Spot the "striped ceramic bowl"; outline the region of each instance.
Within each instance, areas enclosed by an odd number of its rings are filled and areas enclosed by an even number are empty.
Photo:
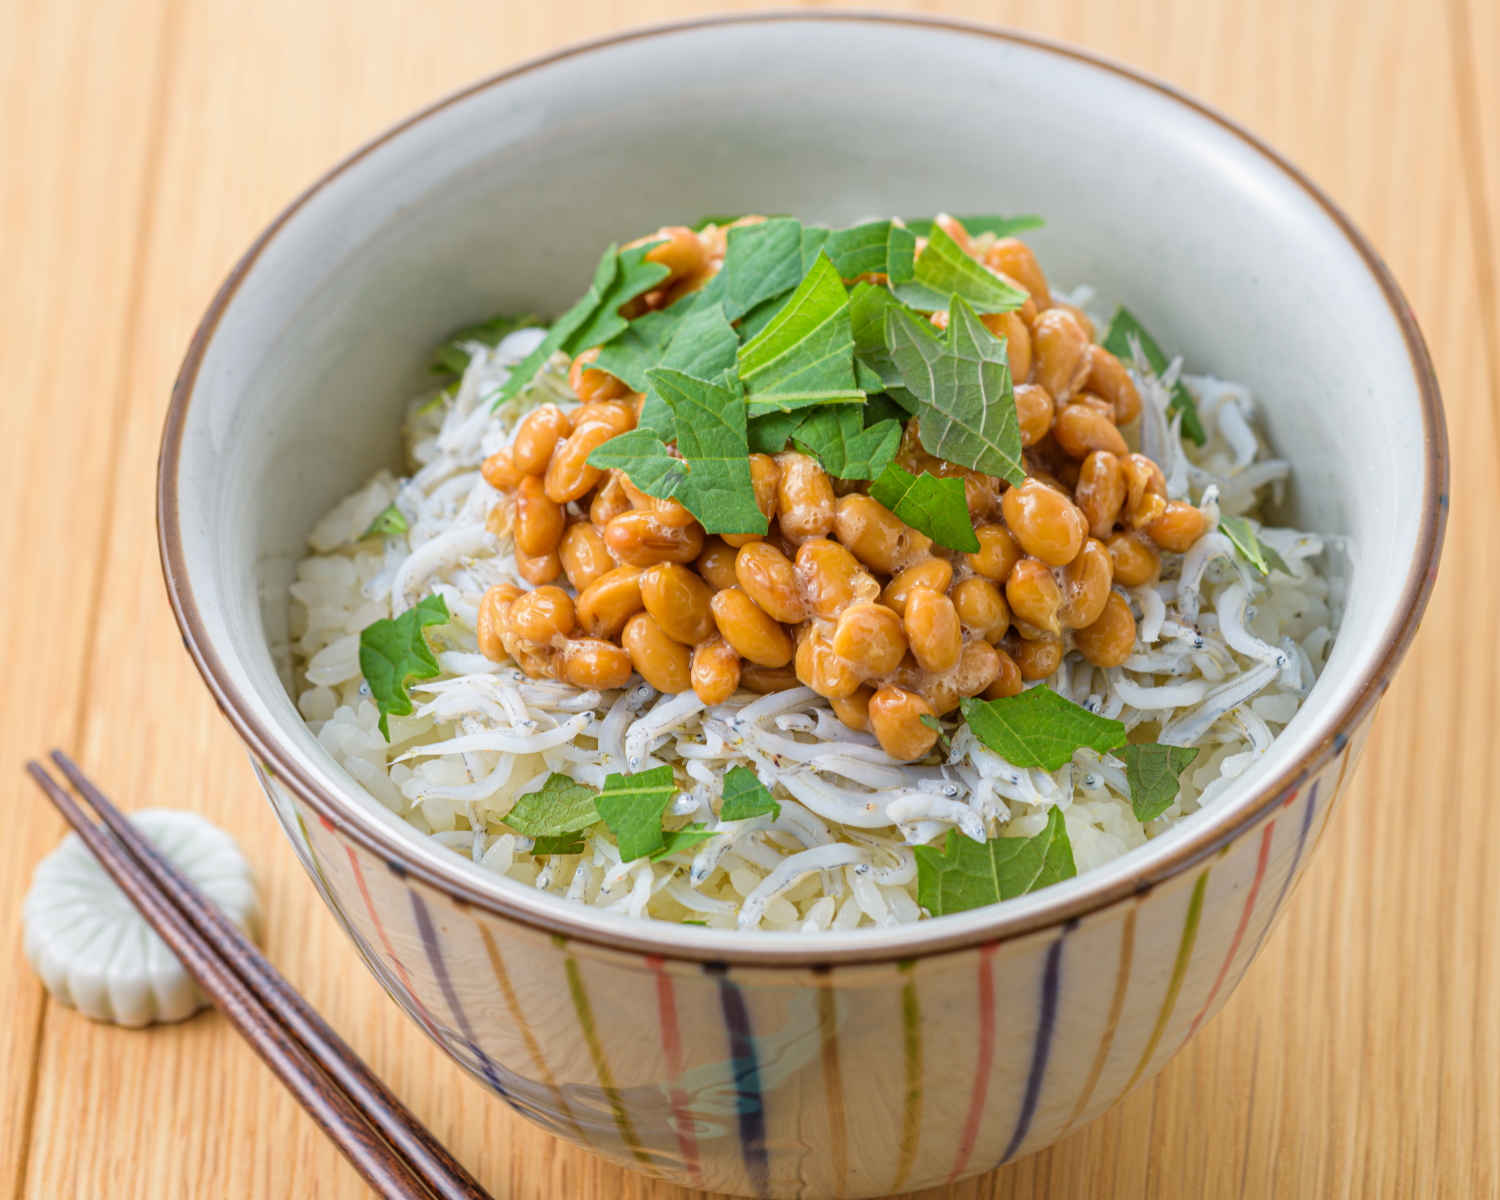
[[[618,36],[515,68],[442,102],[379,138],[324,177],[265,232],[224,285],[191,345],[166,426],[160,477],[160,532],[168,586],[191,653],[250,751],[268,795],[316,887],[394,999],[503,1103],[615,1162],[692,1186],[759,1196],[870,1196],[954,1181],[1034,1151],[1101,1113],[1162,1067],[1234,988],[1262,945],[1326,826],[1428,594],[1441,540],[1447,476],[1441,408],[1420,334],[1388,272],[1339,210],[1283,160],[1219,114],[1117,65],[1017,34],[905,17],[816,13],[714,19]],[[1342,624],[1323,678],[1268,756],[1210,810],[1101,870],[1003,905],[890,931],[746,935],[620,919],[523,888],[421,843],[341,772],[301,722],[286,689],[284,588],[313,518],[395,453],[401,403],[418,388],[426,350],[452,328],[497,310],[560,311],[586,279],[597,247],[630,232],[713,212],[785,212],[842,225],[866,215],[947,210],[1045,213],[1035,244],[1051,275],[1129,302],[1169,344],[1256,391],[1273,444],[1296,468],[1286,519],[1336,536]]]

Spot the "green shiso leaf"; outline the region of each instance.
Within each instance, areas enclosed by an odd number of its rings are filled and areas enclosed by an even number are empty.
[[[636,392],[645,392],[647,388],[645,372],[660,363],[681,322],[693,309],[699,297],[696,293],[684,297],[667,310],[647,312],[631,321],[626,331],[603,348],[592,366],[615,376]]]
[[[902,308],[887,309],[887,335],[891,356],[917,406],[920,442],[929,453],[953,463],[1019,484],[1025,480],[1020,434],[1004,341],[991,334],[964,299],[952,297],[949,328],[944,335]]]
[[[849,280],[865,274],[886,273],[888,264],[890,233],[893,226],[889,220],[871,222],[845,229],[831,231],[822,247],[833,263],[842,279]]]
[[[889,462],[880,476],[870,484],[869,495],[891,510],[899,519],[947,548],[972,553],[980,549],[969,512],[963,480],[958,478],[940,478],[927,474],[913,476],[893,462]]]
[[[535,837],[531,853],[536,856],[563,855],[581,853],[586,846],[580,832],[569,832],[561,834]]]
[[[735,366],[739,349],[739,337],[724,315],[721,304],[700,303],[683,317],[656,367],[673,369],[702,380],[713,380]],[[646,393],[638,428],[652,431],[665,442],[676,441],[677,434],[671,408],[652,385],[648,368],[641,391]]]
[[[1262,575],[1268,575],[1272,568],[1288,575],[1293,572],[1279,554],[1260,540],[1253,524],[1247,519],[1240,517],[1222,517],[1219,522],[1219,528],[1246,560]]]
[[[457,331],[435,351],[429,370],[437,376],[461,375],[467,369],[471,356],[465,345],[478,342],[493,348],[512,332],[541,324],[538,318],[531,315],[516,316],[497,315],[484,322],[466,327]]]
[[[939,740],[945,749],[949,746],[949,738],[946,730],[939,718],[931,714],[923,713],[920,717],[920,722],[925,726],[938,734]]]
[[[608,285],[601,289],[599,302],[586,320],[568,335],[561,348],[572,355],[594,346],[602,346],[625,331],[630,322],[617,312],[621,306],[655,288],[670,276],[670,269],[663,264],[646,261],[646,255],[662,242],[652,241],[619,252],[617,270]]]
[[[617,276],[619,265],[618,245],[612,242],[600,259],[591,285],[582,297],[552,324],[542,342],[514,369],[504,385],[498,390],[492,403],[492,409],[511,399],[530,383],[540,369],[565,342],[593,316]]]
[[[763,330],[739,349],[738,374],[755,400],[781,395],[814,395],[822,393],[857,393],[854,375],[849,300],[835,266],[822,251],[789,300]]]
[[[361,631],[359,653],[360,668],[380,712],[379,728],[389,743],[388,714],[408,715],[414,710],[405,684],[409,678],[430,679],[440,674],[440,667],[422,632],[423,627],[448,624],[450,615],[442,596],[429,596],[395,618],[376,621]]]
[[[1157,343],[1128,309],[1121,305],[1115,311],[1099,344],[1127,364],[1134,362],[1130,343],[1132,338],[1139,342],[1143,354],[1153,373],[1159,376],[1167,369],[1170,362]],[[1169,416],[1182,413],[1182,432],[1200,446],[1205,445],[1206,437],[1193,397],[1180,380],[1174,385],[1168,407]]]
[[[738,320],[757,306],[795,288],[801,278],[801,222],[790,218],[775,218],[756,224],[728,230],[723,267],[703,290],[700,303],[721,303],[726,317],[732,321]]]
[[[716,836],[716,832],[705,829],[701,823],[696,823],[686,828],[674,831],[664,831],[663,836],[664,844],[662,848],[653,852],[649,856],[653,861],[657,861],[680,851],[687,850]]]
[[[862,282],[855,286],[850,295],[851,334],[855,346],[857,380],[866,391],[883,391],[909,414],[916,412],[921,402],[907,390],[902,374],[890,354],[888,311],[903,307],[888,290]]]
[[[671,495],[693,513],[709,533],[767,533],[767,522],[756,504],[750,475],[746,407],[737,386],[710,383],[670,368],[656,368],[647,374],[652,384],[673,411],[677,433],[677,449],[686,461],[687,473],[674,487]],[[724,380],[734,381],[733,373],[725,373]]]
[[[630,775],[608,774],[604,787],[595,799],[597,809],[614,835],[623,861],[630,862],[651,855],[665,846],[662,817],[676,790],[671,766],[663,766]]]
[[[588,464],[600,469],[617,468],[628,474],[633,485],[647,494],[660,499],[670,498],[687,473],[686,463],[671,455],[666,445],[651,430],[637,429],[614,437],[593,451],[588,458]]]
[[[758,416],[753,416],[749,419],[747,431],[748,450],[752,453],[778,454],[785,450],[788,441],[807,416],[806,411],[798,410],[789,412],[774,411]]]
[[[934,917],[974,909],[1031,892],[1077,875],[1062,810],[1052,807],[1044,830],[1031,838],[992,838],[981,845],[950,829],[943,852],[925,845],[914,847],[918,871],[918,903]]]
[[[720,821],[736,821],[767,815],[777,818],[780,814],[780,805],[755,774],[748,768],[737,766],[728,771],[723,779],[722,802],[719,814]]]
[[[882,474],[895,452],[903,429],[897,420],[886,420],[868,429],[864,428],[862,413],[851,405],[814,409],[796,428],[793,437],[799,448],[818,459],[829,474],[837,478],[873,480]]]
[[[608,247],[596,268],[594,279],[586,293],[552,325],[542,343],[516,367],[506,382],[496,393],[492,408],[510,400],[522,390],[556,351],[561,350],[573,355],[584,349],[604,344],[625,331],[630,323],[617,312],[620,306],[652,289],[671,273],[664,265],[644,261],[645,255],[660,242],[651,242],[621,252],[614,242]]]
[[[543,837],[576,832],[587,828],[600,820],[600,814],[596,806],[594,789],[555,771],[537,792],[523,795],[503,819],[505,824],[524,836]]]
[[[374,519],[369,527],[361,536],[360,541],[378,534],[382,536],[398,536],[408,531],[409,526],[404,516],[393,502]]]
[[[893,222],[888,234],[886,271],[889,285],[893,288],[909,282],[913,279],[915,270],[916,233]]]
[[[951,296],[960,296],[977,311],[986,313],[1005,312],[1020,308],[1026,302],[1027,294],[1009,285],[972,258],[943,229],[933,226],[923,254],[916,260],[911,280],[891,285],[896,297],[911,308],[923,312],[932,312],[948,308]]]
[[[1034,215],[1024,215],[1013,217],[1006,217],[995,215],[979,215],[975,216],[960,216],[956,218],[972,237],[991,232],[998,238],[1010,237],[1045,225],[1044,219]],[[933,224],[930,218],[906,220],[906,225],[916,234],[928,237]]]
[[[960,701],[962,713],[975,737],[1013,765],[1022,768],[1039,767],[1051,773],[1070,760],[1077,749],[1088,746],[1103,754],[1126,743],[1124,723],[1095,715],[1042,685],[1010,697],[987,701],[966,698]]]
[[[1150,743],[1126,745],[1119,754],[1127,766],[1127,778],[1131,791],[1131,804],[1136,819],[1144,824],[1156,818],[1172,804],[1180,790],[1180,775],[1200,754],[1199,748],[1170,746]]]

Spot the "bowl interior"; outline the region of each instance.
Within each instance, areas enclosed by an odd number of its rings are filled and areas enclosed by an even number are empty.
[[[1123,299],[1188,367],[1250,385],[1272,445],[1296,470],[1280,520],[1345,538],[1338,566],[1348,590],[1341,629],[1322,681],[1269,755],[1214,809],[1095,873],[1006,905],[1009,911],[1048,904],[1129,873],[1245,807],[1261,784],[1331,733],[1401,625],[1403,588],[1423,530],[1424,430],[1419,382],[1401,326],[1367,261],[1317,198],[1280,165],[1223,123],[1155,85],[1068,52],[988,33],[908,20],[828,17],[716,23],[620,39],[523,69],[448,101],[372,145],[321,183],[269,233],[227,292],[177,404],[184,405],[176,476],[180,577],[241,719],[259,726],[278,759],[373,827],[400,822],[349,781],[303,725],[285,687],[285,586],[314,520],[380,465],[397,466],[401,406],[422,387],[429,349],[455,327],[498,311],[558,312],[583,291],[602,245],[710,212],[783,212],[838,225],[871,215],[988,212],[1043,214],[1048,226],[1028,236],[1056,288],[1091,283],[1104,310]],[[483,873],[455,856],[410,843],[407,855],[554,919],[614,922]],[[666,942],[724,936],[675,926],[658,931]],[[902,934],[918,941],[935,925],[992,919],[987,909]]]

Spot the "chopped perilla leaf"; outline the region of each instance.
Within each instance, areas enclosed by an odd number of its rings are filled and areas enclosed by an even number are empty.
[[[393,502],[377,516],[362,536],[360,540],[374,536],[378,534],[382,536],[397,536],[408,531],[409,526],[404,516]]]
[[[752,453],[778,454],[785,450],[788,440],[808,415],[803,409],[789,412],[770,412],[763,415],[750,417],[747,429],[748,450]]]
[[[1040,216],[1026,215],[1008,218],[994,215],[962,216],[956,218],[972,237],[991,232],[998,238],[1012,237],[1019,233],[1044,226],[1045,222]],[[931,219],[907,219],[906,224],[915,233],[921,236],[928,236],[932,223]]]
[[[892,222],[888,235],[886,271],[889,285],[893,288],[909,281],[914,277],[917,234],[912,231]]]
[[[728,771],[723,779],[722,802],[719,814],[720,821],[736,821],[767,815],[777,818],[780,814],[780,805],[751,769],[736,766]]]
[[[951,302],[949,327],[944,335],[902,308],[887,309],[887,333],[892,358],[917,405],[921,445],[929,454],[1018,485],[1027,477],[1021,461],[1022,448],[1005,344],[988,331],[968,304],[956,295]]]
[[[826,226],[811,226],[803,225],[800,246],[801,269],[804,276],[812,267],[822,249],[834,232]]]
[[[921,845],[914,848],[918,871],[918,903],[935,917],[969,910],[1019,896],[1077,875],[1062,810],[1052,807],[1044,830],[1031,838],[992,838],[979,845],[955,830],[949,830],[944,851]]]
[[[721,305],[701,303],[683,318],[656,366],[674,369],[701,380],[712,380],[735,367],[739,348],[739,339],[734,329],[724,317]],[[648,370],[642,389],[646,395],[638,427],[656,433],[664,442],[677,440],[676,428],[670,408],[652,385]]]
[[[359,653],[360,668],[380,712],[379,728],[389,743],[388,715],[409,715],[414,709],[405,685],[408,678],[429,679],[440,674],[440,667],[422,632],[423,627],[447,624],[451,617],[442,596],[429,596],[395,618],[376,621],[361,631]]]
[[[492,403],[492,409],[511,399],[523,389],[556,351],[562,348],[569,337],[592,318],[618,274],[618,245],[612,242],[600,259],[591,285],[582,297],[552,324],[542,342],[514,369],[504,385],[498,390]]]
[[[1294,573],[1278,553],[1259,539],[1254,527],[1247,519],[1239,517],[1221,517],[1219,528],[1246,560],[1262,575],[1268,575],[1271,568],[1290,576]]]
[[[1070,760],[1077,749],[1087,746],[1103,754],[1126,743],[1124,723],[1100,717],[1041,685],[1007,698],[985,701],[966,698],[960,701],[962,713],[975,737],[1013,765],[1022,768],[1039,767],[1051,773]]]
[[[940,478],[927,474],[913,476],[893,462],[889,462],[880,476],[871,483],[868,493],[901,520],[947,548],[967,552],[978,552],[979,544],[969,512],[963,480],[958,478]]]
[[[1121,305],[1115,310],[1100,344],[1128,366],[1134,362],[1131,344],[1132,337],[1139,342],[1143,354],[1153,373],[1158,376],[1166,371],[1170,362],[1157,343],[1128,309]],[[1182,432],[1200,446],[1205,444],[1206,436],[1193,398],[1179,378],[1173,389],[1168,408],[1169,417],[1180,412],[1182,416]]]
[[[561,347],[572,356],[591,347],[604,345],[625,331],[630,322],[617,312],[621,306],[655,288],[667,279],[671,272],[664,264],[647,261],[645,256],[661,243],[656,240],[619,251],[617,270],[609,284],[601,290],[599,303],[586,321],[568,335]]]
[[[875,221],[845,229],[831,231],[822,247],[830,258],[842,279],[849,280],[863,275],[886,273],[889,255],[888,247],[892,225],[891,221]]]
[[[776,395],[855,392],[849,300],[832,260],[821,253],[790,299],[761,332],[739,349],[738,373],[753,397],[766,398]]]
[[[722,303],[725,315],[731,321],[736,321],[758,305],[793,289],[801,278],[801,222],[790,218],[774,218],[763,222],[728,230],[723,267],[704,289],[700,303]]]
[[[917,409],[918,401],[906,388],[904,380],[889,351],[887,311],[902,306],[888,290],[862,282],[855,286],[850,295],[851,333],[855,346],[857,380],[864,378],[866,391],[883,390],[911,413]],[[880,388],[869,386],[871,373],[881,380]]]
[[[594,800],[598,810],[613,835],[625,863],[651,855],[665,846],[662,817],[676,790],[671,766],[663,766],[631,775],[608,774],[604,787]]]
[[[866,428],[870,429],[887,420],[894,420],[903,423],[911,417],[912,412],[904,407],[898,398],[888,393],[877,393],[869,396],[862,413]]]
[[[668,449],[656,435],[649,430],[638,429],[613,437],[591,453],[587,461],[590,465],[601,469],[618,468],[628,475],[633,485],[649,495],[662,499],[670,498],[680,482],[686,478],[687,468],[683,461],[670,455]]]
[[[1127,778],[1131,791],[1132,810],[1137,820],[1143,823],[1153,820],[1170,807],[1180,790],[1180,775],[1199,755],[1199,749],[1149,743],[1128,745],[1119,753],[1127,768]]]
[[[686,461],[688,474],[673,487],[672,496],[694,514],[709,533],[767,533],[767,521],[756,505],[750,472],[746,407],[741,394],[733,387],[706,382],[673,369],[657,368],[647,374],[652,384],[673,411],[677,433],[677,449]],[[732,372],[724,378],[733,380]]]
[[[1009,311],[1020,308],[1026,302],[1027,294],[1011,286],[972,258],[943,229],[933,226],[925,249],[915,263],[911,280],[891,285],[896,297],[912,308],[922,312],[932,312],[948,308],[951,296],[960,296],[977,311],[988,313]]]
[[[748,214],[711,214],[703,216],[690,227],[694,232],[701,232],[710,225],[721,226],[729,225]]]
[[[432,373],[439,376],[460,375],[466,370],[471,356],[465,345],[477,342],[493,348],[512,332],[541,324],[536,317],[529,315],[517,317],[497,315],[487,321],[459,330],[435,352],[430,367]]]
[[[693,309],[699,297],[696,292],[683,298],[666,310],[648,312],[632,320],[624,333],[603,347],[593,366],[622,380],[635,392],[646,392],[645,371],[659,365],[680,323]]]
[[[657,861],[677,852],[689,849],[716,836],[715,832],[704,829],[702,823],[696,823],[681,830],[663,832],[664,846],[649,856],[653,861]]]
[[[560,773],[553,772],[539,791],[523,795],[503,819],[506,825],[525,836],[540,837],[572,833],[585,829],[599,821],[600,815],[595,802],[596,790]]]
[[[538,856],[563,855],[581,853],[585,847],[584,840],[579,832],[570,832],[557,835],[535,837],[531,854]]]
[[[902,432],[901,426],[896,420],[887,420],[868,429],[864,428],[861,412],[855,406],[840,405],[815,409],[796,427],[793,437],[799,448],[818,459],[831,476],[842,479],[874,479],[881,475],[897,448]]]

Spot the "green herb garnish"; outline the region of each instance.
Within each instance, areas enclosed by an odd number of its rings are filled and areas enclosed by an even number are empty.
[[[585,841],[579,832],[569,832],[564,834],[540,836],[536,837],[531,852],[534,856],[557,856],[580,853],[585,849]]]
[[[950,307],[950,298],[957,295],[979,312],[991,313],[1011,311],[1023,307],[1029,295],[1007,283],[974,259],[950,236],[940,228],[933,226],[925,249],[913,266],[911,279],[891,285],[896,297],[911,308],[921,312],[933,312]]]
[[[1180,790],[1180,774],[1199,756],[1199,749],[1149,743],[1128,745],[1119,753],[1126,765],[1133,813],[1138,821],[1145,823],[1153,820],[1170,807]]]
[[[1045,220],[1039,216],[1025,215],[1009,218],[996,215],[979,215],[975,216],[960,216],[955,218],[973,238],[986,233],[993,233],[998,238],[1012,237],[1019,233],[1045,226]],[[907,219],[906,226],[919,236],[928,236],[932,227],[932,218]]]
[[[722,800],[719,816],[721,821],[737,821],[769,814],[774,819],[780,816],[780,805],[751,769],[743,767],[735,767],[726,773],[723,781]]]
[[[467,369],[471,356],[465,345],[477,342],[493,348],[512,332],[542,324],[537,317],[530,315],[515,317],[497,314],[484,322],[461,329],[435,351],[429,368],[432,374],[440,376],[461,375]]]
[[[1126,743],[1124,723],[1095,715],[1041,685],[1011,697],[987,701],[966,698],[960,701],[962,712],[976,738],[1014,766],[1022,768],[1039,767],[1051,773],[1069,761],[1077,749],[1087,746],[1103,754]]]
[[[665,279],[670,272],[664,265],[645,262],[645,255],[660,242],[651,242],[621,252],[613,242],[601,258],[588,291],[552,325],[542,343],[516,367],[504,385],[497,392],[491,408],[510,400],[522,390],[557,350],[571,354],[608,342],[625,331],[630,323],[618,313],[619,307],[650,290]]]
[[[774,218],[764,222],[732,229],[727,232],[726,251],[722,269],[703,289],[701,303],[722,303],[726,317],[732,321],[738,320],[759,305],[792,290],[802,278],[801,259],[802,225],[793,218]]]
[[[423,627],[447,624],[451,618],[443,597],[434,595],[427,597],[395,618],[376,621],[361,631],[359,651],[360,668],[380,712],[379,728],[389,743],[388,715],[409,715],[414,709],[405,685],[408,678],[429,679],[440,674],[440,666],[422,631]]]
[[[1062,810],[1055,807],[1049,810],[1046,829],[1032,838],[992,838],[979,845],[956,830],[949,831],[943,852],[929,846],[914,847],[918,871],[918,903],[934,917],[974,909],[1019,896],[1077,875]]]
[[[1245,559],[1262,575],[1268,575],[1271,568],[1290,576],[1294,573],[1277,552],[1260,540],[1255,528],[1247,519],[1239,517],[1221,517],[1219,527]]]
[[[674,831],[667,831],[663,833],[664,844],[662,848],[653,852],[649,856],[652,861],[658,861],[680,851],[688,850],[718,835],[715,831],[706,830],[701,823],[695,823],[686,828]]]
[[[651,366],[676,370],[700,380],[714,380],[735,367],[739,350],[739,337],[723,314],[722,305],[701,303],[683,317],[657,363]],[[652,431],[665,442],[676,440],[676,425],[671,409],[652,383],[649,368],[644,374],[643,386],[637,390],[647,393],[638,427]]]
[[[647,375],[674,413],[677,430],[677,448],[687,463],[687,475],[676,483],[672,493],[703,525],[708,533],[767,533],[767,521],[756,504],[750,475],[746,407],[736,387],[710,383],[668,368],[656,368]]]
[[[540,790],[521,796],[504,819],[505,824],[524,836],[541,837],[576,833],[600,821],[600,814],[596,806],[596,790],[555,771],[545,782]]]
[[[1168,368],[1169,361],[1157,343],[1128,309],[1122,305],[1116,308],[1100,344],[1125,363],[1134,362],[1130,343],[1132,336],[1139,342],[1143,354],[1153,373],[1159,376]],[[1207,439],[1193,397],[1179,379],[1174,385],[1168,407],[1169,416],[1182,413],[1182,431],[1199,446],[1205,445]]]
[[[955,550],[973,553],[980,548],[968,507],[964,482],[961,478],[941,478],[928,474],[913,476],[893,462],[889,462],[880,476],[871,483],[868,493],[905,523],[925,534],[939,544]]]
[[[376,517],[361,536],[360,541],[378,534],[384,536],[398,536],[408,531],[409,527],[405,517],[393,502]]]
[[[595,799],[596,806],[615,838],[624,863],[651,855],[666,846],[661,820],[676,790],[671,766],[663,766],[630,775],[611,774],[606,777],[604,788]]]
[[[788,301],[754,338],[739,349],[738,372],[750,395],[750,403],[777,398],[864,398],[855,384],[849,300],[836,269],[827,255],[821,252]]]
[[[1004,341],[991,334],[965,300],[955,296],[949,309],[950,323],[945,335],[899,307],[887,310],[887,336],[892,360],[917,404],[920,443],[929,454],[1017,485],[1025,480],[1020,434]]]
[[[860,411],[854,406],[840,405],[816,409],[799,422],[792,436],[800,450],[817,458],[829,474],[839,479],[874,479],[882,474],[896,450],[901,438],[902,428],[897,420],[888,419],[866,429]]]

